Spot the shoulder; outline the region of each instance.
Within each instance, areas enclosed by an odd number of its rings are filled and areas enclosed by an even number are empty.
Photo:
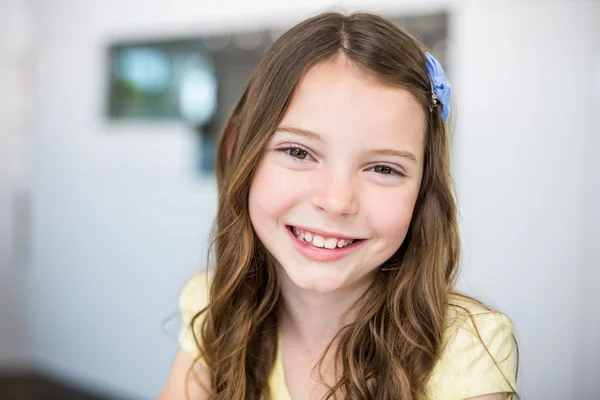
[[[508,316],[468,296],[457,293],[450,293],[446,309],[446,336],[459,333],[461,329],[501,328],[512,332],[512,323]]]
[[[179,297],[179,302],[180,310],[183,314],[190,313],[197,313],[207,305],[209,300],[210,276],[209,272],[206,269],[193,275],[187,279],[182,288]]]
[[[444,333],[441,357],[449,357],[469,354],[469,351],[492,350],[496,352],[512,350],[513,338],[513,332],[512,323],[508,316],[483,304],[472,298],[453,293],[449,297],[446,312],[446,327]],[[509,354],[501,354],[505,357]]]
[[[449,297],[446,312],[446,322],[441,351],[430,381],[431,399],[461,399],[501,392],[514,392],[516,385],[516,348],[514,344],[511,320],[504,314],[468,297],[453,293]]]
[[[197,358],[200,353],[199,333],[200,333],[203,316],[197,317],[198,315],[209,303],[210,273],[205,270],[189,277],[184,284],[179,295],[179,310],[182,321],[182,325],[180,331],[178,339],[181,348],[188,353]]]
[[[462,294],[457,292],[451,292],[448,297],[448,303],[447,301],[448,308],[448,312],[452,315],[453,313],[460,314],[464,314],[468,313],[474,315],[486,314],[491,312],[494,313],[500,313],[483,303],[471,297]]]

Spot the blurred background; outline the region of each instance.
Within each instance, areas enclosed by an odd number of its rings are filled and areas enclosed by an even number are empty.
[[[600,2],[593,0],[539,0],[301,1],[79,0],[0,0],[0,357],[0,399],[154,399],[166,380],[177,345],[177,297],[185,279],[205,266],[208,233],[216,210],[216,186],[212,169],[214,138],[259,58],[279,33],[305,18],[324,10],[353,11],[370,10],[385,14],[422,39],[443,64],[454,87],[454,174],[458,195],[464,254],[460,288],[511,316],[520,348],[519,389],[524,400],[600,399],[600,208],[600,130],[596,125],[600,112]]]

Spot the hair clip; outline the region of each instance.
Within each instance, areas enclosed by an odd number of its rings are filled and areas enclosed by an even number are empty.
[[[437,105],[441,104],[441,115],[443,122],[446,122],[450,111],[449,106],[451,91],[451,85],[446,79],[444,72],[441,65],[434,56],[427,52],[426,51],[427,69],[431,81],[432,93],[432,100],[430,106],[430,113]]]
[[[431,84],[431,101],[429,107],[430,112],[433,112],[434,108],[435,108],[441,104],[439,100],[439,99],[435,93],[434,87],[432,81]]]

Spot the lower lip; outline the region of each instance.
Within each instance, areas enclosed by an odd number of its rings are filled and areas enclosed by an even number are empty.
[[[345,247],[332,249],[320,248],[311,245],[297,238],[290,229],[286,225],[285,229],[297,250],[306,258],[316,261],[336,261],[350,254],[359,248],[365,240],[359,240]]]

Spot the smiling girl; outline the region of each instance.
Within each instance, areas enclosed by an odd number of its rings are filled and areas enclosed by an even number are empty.
[[[506,316],[454,291],[460,247],[450,168],[448,118],[450,87],[438,62],[417,40],[379,15],[324,13],[298,24],[279,38],[265,54],[221,133],[217,153],[218,209],[213,240],[215,259],[208,271],[192,276],[181,291],[180,304],[184,321],[178,354],[160,399],[391,399],[418,400],[509,399],[515,392],[516,362],[511,323]]]

